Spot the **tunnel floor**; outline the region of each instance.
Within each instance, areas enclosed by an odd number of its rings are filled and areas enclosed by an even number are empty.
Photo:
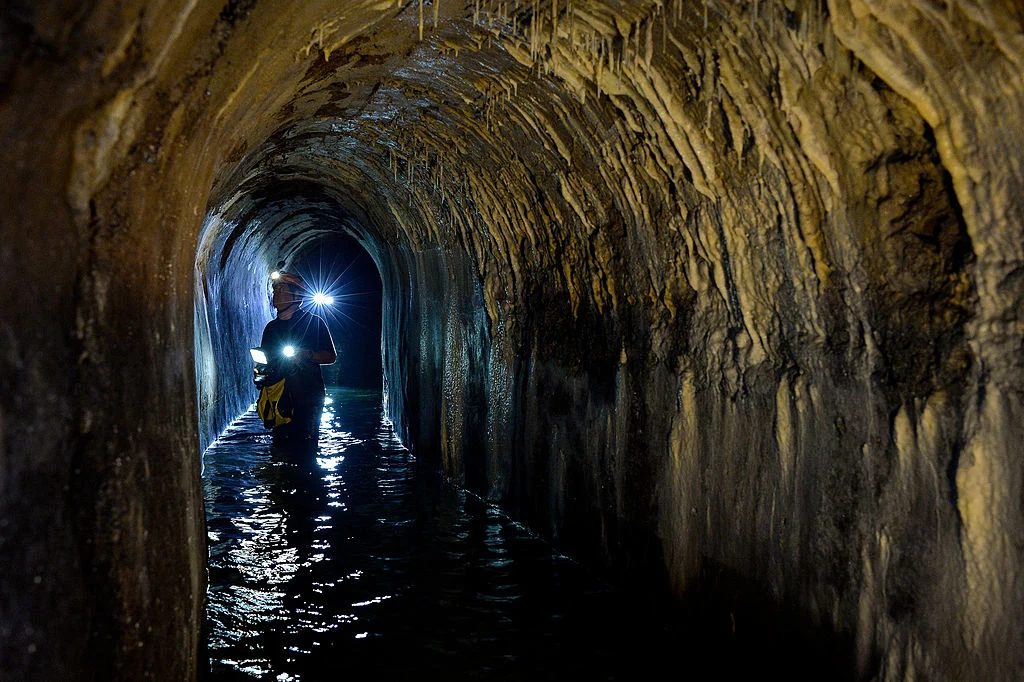
[[[216,680],[408,679],[412,676],[451,680],[660,679],[680,679],[679,670],[663,672],[661,656],[670,651],[677,667],[681,650],[667,641],[668,631],[637,604],[476,497],[418,469],[410,452],[401,445],[383,414],[380,392],[329,388],[317,452],[290,452],[273,443],[252,409],[237,420],[204,454],[204,484],[209,540],[209,582],[205,642],[210,666],[202,678]]]

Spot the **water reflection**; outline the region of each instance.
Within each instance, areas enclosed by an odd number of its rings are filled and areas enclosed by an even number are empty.
[[[244,414],[206,453],[204,478],[210,549],[207,621],[211,679],[331,680],[336,679],[401,679],[444,670],[444,679],[559,679],[582,676],[590,680],[632,679],[643,668],[644,650],[656,643],[614,595],[576,565],[478,499],[417,470],[409,452],[401,446],[382,413],[379,393],[334,389],[324,413],[319,444],[302,451],[274,445],[253,413]]]

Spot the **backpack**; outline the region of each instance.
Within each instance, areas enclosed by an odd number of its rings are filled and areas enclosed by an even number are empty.
[[[275,383],[261,387],[256,406],[259,415],[263,421],[265,428],[271,429],[291,422],[294,415],[294,407],[291,393],[286,384],[286,379],[282,378]]]

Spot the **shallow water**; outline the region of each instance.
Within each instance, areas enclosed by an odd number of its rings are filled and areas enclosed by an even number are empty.
[[[209,538],[209,581],[206,640],[212,680],[444,679],[448,680],[679,679],[678,675],[657,674],[664,630],[589,572],[472,495],[421,472],[384,417],[379,393],[331,388],[316,452],[291,452],[274,445],[252,410],[237,420],[204,454],[204,482]]]

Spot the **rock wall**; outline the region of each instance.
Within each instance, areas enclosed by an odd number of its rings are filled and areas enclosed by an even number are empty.
[[[1017,679],[1024,671],[1018,643],[1024,638],[1021,276],[1024,215],[1024,11],[1012,0],[763,0],[751,2],[392,2],[170,1],[154,6],[137,3],[13,3],[0,19],[0,116],[4,245],[4,334],[0,492],[4,554],[15,558],[2,583],[3,671],[14,678],[188,679],[196,670],[202,595],[201,449],[249,400],[244,349],[265,318],[265,269],[337,230],[355,236],[377,262],[383,283],[386,406],[400,433],[420,456],[563,545],[629,580],[659,579],[681,600],[707,596],[737,634],[773,628],[772,609],[797,614],[799,628],[835,633],[839,654],[863,679]]]

